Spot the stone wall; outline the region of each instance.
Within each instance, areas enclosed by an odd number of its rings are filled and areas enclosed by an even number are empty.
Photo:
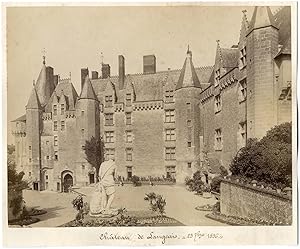
[[[290,197],[280,194],[271,192],[267,190],[261,189],[256,188],[258,187],[246,186],[236,182],[232,182],[227,180],[222,180],[220,188],[220,210],[221,214],[243,218],[255,220],[260,220],[267,221],[272,223],[276,223],[291,224],[292,220],[292,202]]]

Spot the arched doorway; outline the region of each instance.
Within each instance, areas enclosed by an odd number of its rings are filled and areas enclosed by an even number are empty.
[[[73,187],[73,178],[71,174],[69,173],[67,173],[63,178],[63,190],[64,192],[68,192],[69,189],[72,185]]]

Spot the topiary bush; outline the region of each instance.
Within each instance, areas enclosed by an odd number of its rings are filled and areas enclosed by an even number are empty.
[[[141,186],[140,178],[138,176],[134,175],[135,176],[132,176],[131,180],[134,186]]]
[[[276,187],[280,188],[284,186],[292,187],[292,127],[291,123],[284,123],[269,130],[265,136],[260,141],[256,139],[248,139],[246,146],[239,151],[230,164],[230,170],[233,176],[238,176],[259,181],[263,181],[267,184],[271,184]]]

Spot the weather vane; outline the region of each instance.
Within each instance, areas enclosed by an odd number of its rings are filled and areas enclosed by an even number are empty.
[[[45,60],[46,56],[44,55],[46,55],[46,51],[44,47],[42,51],[43,57],[43,63],[45,66]]]

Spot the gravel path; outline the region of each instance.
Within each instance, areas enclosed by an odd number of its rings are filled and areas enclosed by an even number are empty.
[[[140,211],[149,209],[149,203],[143,199],[146,193],[153,192],[163,195],[166,199],[166,215],[174,218],[185,225],[194,226],[215,226],[226,225],[205,217],[208,212],[198,211],[194,207],[209,204],[213,205],[216,201],[215,198],[206,199],[188,191],[182,186],[176,185],[170,186],[166,185],[156,186],[148,186],[134,187],[130,185],[117,186],[115,199],[113,203],[113,208],[123,207],[132,211]],[[39,192],[26,190],[24,193],[24,198],[28,207],[34,207],[40,209],[45,209],[48,213],[38,216],[41,220],[41,221],[29,226],[33,227],[56,227],[74,219],[76,212],[71,203],[76,196],[76,194],[70,193],[58,193],[46,191]],[[93,187],[85,187],[75,190],[88,195],[83,199],[89,202],[91,196],[93,192]]]

